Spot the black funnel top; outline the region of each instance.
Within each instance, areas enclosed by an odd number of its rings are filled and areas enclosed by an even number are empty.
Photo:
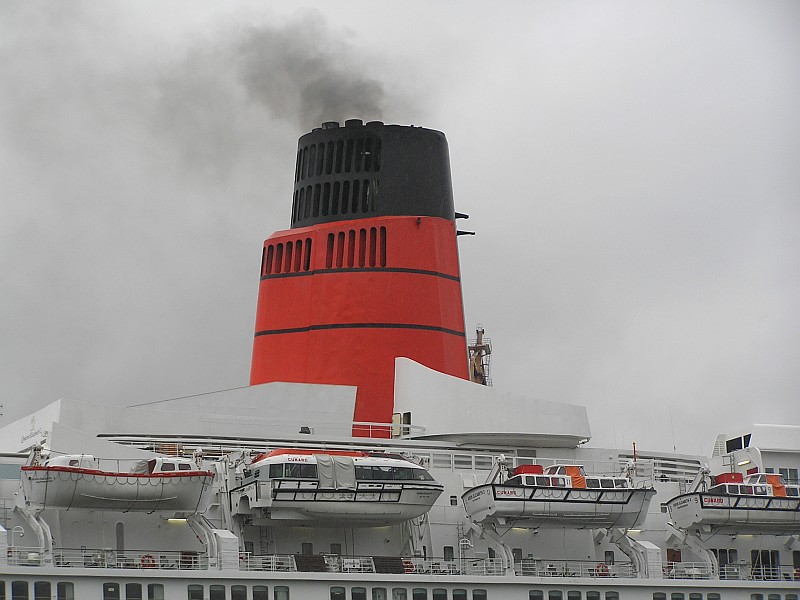
[[[442,132],[412,126],[386,125],[378,121],[364,124],[359,120],[348,120],[343,127],[331,121],[299,138],[291,224],[294,228],[329,222],[383,216],[431,216],[455,220],[447,140]]]

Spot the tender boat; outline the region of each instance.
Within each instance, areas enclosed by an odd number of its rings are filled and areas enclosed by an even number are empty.
[[[404,522],[419,517],[428,511],[443,491],[443,486],[436,482],[426,469],[396,454],[371,453],[352,451],[330,451],[287,449],[279,449],[255,457],[246,473],[242,485],[230,493],[233,514],[252,514],[271,522],[289,522],[293,525],[314,523],[320,525],[338,526],[344,523],[351,526],[371,526]]]
[[[96,510],[162,512],[177,512],[192,514],[205,510],[214,473],[208,470],[200,470],[191,459],[174,457],[157,457],[136,462],[129,471],[101,469],[100,460],[92,455],[63,455],[48,459],[42,464],[32,464],[21,467],[22,487],[27,504],[35,509],[85,509]]]
[[[705,492],[698,491],[677,496],[666,504],[672,523],[684,530],[707,528],[716,533],[730,534],[800,535],[800,485],[787,485],[779,474],[756,473],[745,476],[739,473],[727,473],[713,477],[713,485]]]
[[[552,465],[545,469],[540,465],[520,465],[503,484],[489,483],[472,488],[461,496],[469,518],[478,523],[491,522],[525,528],[632,528],[641,524],[646,517],[649,503],[656,490],[646,487],[635,487],[628,477],[608,477],[587,475],[581,465]]]

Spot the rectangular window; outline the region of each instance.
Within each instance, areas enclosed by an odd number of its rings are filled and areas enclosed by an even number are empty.
[[[466,589],[460,589],[456,588],[458,589],[453,589],[452,594],[452,600],[468,600],[467,591]]]
[[[581,600],[582,598],[582,593],[579,591],[575,590],[571,590],[567,592],[567,600]]]
[[[423,588],[412,588],[412,600],[428,600],[427,589]]]
[[[253,586],[252,593],[253,591],[253,596],[252,600],[269,600],[268,591],[268,586],[257,585]]]
[[[472,595],[473,600],[487,600],[487,591],[484,589],[474,589]]]
[[[74,593],[74,586],[72,582],[57,582],[56,588],[57,600],[75,600]],[[5,597],[4,596],[0,596],[0,600]]]
[[[204,589],[202,585],[195,584],[187,585],[187,596],[188,600],[204,600]]]
[[[142,591],[142,585],[138,583],[125,583],[125,600],[143,600]]]
[[[313,555],[313,543],[308,542],[304,542],[302,543],[301,544],[301,554],[304,555]]]
[[[562,600],[563,596],[563,594],[561,590],[550,590],[548,593],[548,600]]]
[[[345,588],[341,586],[335,586],[330,588],[330,600],[346,600]]]
[[[443,549],[443,556],[445,561],[453,561],[454,559],[454,547],[450,546],[444,546]]]
[[[28,600],[29,596],[29,587],[27,581],[12,581],[11,586],[11,600]]]
[[[102,587],[103,587],[103,600],[120,600],[120,585],[117,583],[104,583]]]
[[[148,584],[147,588],[148,592],[148,600],[165,600],[164,593],[164,588],[163,584]]]
[[[48,581],[35,581],[34,584],[34,600],[51,600],[51,583]]]
[[[447,590],[440,588],[436,588],[432,590],[432,600],[448,600],[447,594]]]
[[[225,585],[214,584],[209,586],[209,600],[226,600],[226,589]]]
[[[543,600],[544,596],[544,594],[542,590],[530,590],[529,593],[529,600]]]
[[[605,592],[605,600],[619,600],[620,596],[618,591],[609,591]]]
[[[393,588],[392,593],[392,600],[407,600],[407,590],[404,588]]]
[[[285,586],[275,586],[273,590],[274,596],[274,600],[290,600],[289,588]]]
[[[387,588],[372,588],[372,600],[388,600],[387,592]]]
[[[366,588],[362,587],[353,587],[351,590],[351,600],[367,600]]]

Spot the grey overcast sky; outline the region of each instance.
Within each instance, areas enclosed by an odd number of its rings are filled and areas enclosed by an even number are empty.
[[[9,1],[0,4],[0,397],[6,423],[61,397],[124,405],[247,385],[262,240],[289,223],[296,139],[323,120],[374,119],[441,129],[449,139],[457,210],[472,217],[461,226],[478,232],[459,241],[468,332],[481,322],[494,343],[492,374],[496,389],[587,406],[595,445],[709,453],[716,434],[763,422],[800,424],[800,3],[793,1],[629,1],[405,2]]]

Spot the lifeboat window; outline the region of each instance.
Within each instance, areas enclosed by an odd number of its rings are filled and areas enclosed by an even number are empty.
[[[283,477],[283,464],[271,464],[269,467],[269,473],[268,477],[271,479],[277,479]],[[257,477],[258,472],[256,472]]]
[[[423,588],[412,588],[412,600],[428,600],[427,589]]]
[[[609,479],[600,479],[600,484],[603,489],[613,488],[614,484],[613,480]]]
[[[473,592],[472,596],[473,600],[486,600],[487,598],[487,591],[484,589],[474,589]]]
[[[345,588],[340,586],[335,586],[330,588],[330,600],[345,600],[346,598],[345,592]]]
[[[419,481],[433,481],[433,477],[424,469],[419,469],[415,468],[412,469],[413,479]]]
[[[550,478],[548,477],[541,477],[537,476],[535,479],[536,485],[541,486],[550,486]]]
[[[757,485],[753,487],[753,491],[755,495],[767,495],[767,491],[766,486],[758,485]]]
[[[373,479],[380,480],[392,480],[392,468],[388,467],[374,466],[372,470]]]
[[[268,586],[257,585],[252,588],[253,595],[252,596],[253,600],[269,600],[268,593]]]
[[[741,486],[740,487],[740,493],[743,494],[753,494],[753,486],[747,485],[743,485]]]
[[[796,497],[800,495],[800,488],[794,487],[786,487],[786,494],[787,496]]]
[[[391,467],[392,475],[392,480],[412,480],[412,471],[410,468],[402,467]]]
[[[617,488],[628,488],[628,483],[626,479],[619,478],[614,480],[616,489]]]
[[[70,459],[69,462],[69,466],[78,466],[79,462],[77,459]]]
[[[162,472],[169,471],[174,471],[175,469],[175,464],[171,463],[162,463],[160,471],[161,470]]]
[[[231,588],[231,600],[247,600],[247,587],[243,585],[232,585]]]
[[[518,486],[522,485],[522,480],[521,476],[515,476],[510,478],[506,481],[506,485],[511,486]]]
[[[600,487],[600,484],[599,479],[595,478],[587,478],[586,481],[586,487],[591,489]]]
[[[566,487],[566,483],[565,478],[561,477],[553,477],[552,480],[552,485],[555,487]]]
[[[525,485],[527,485],[531,486],[535,485],[535,477],[531,476],[526,476],[525,479]]]
[[[186,463],[180,463],[178,466],[179,470],[191,470],[191,465]]]
[[[361,480],[369,480],[373,479],[372,471],[372,467],[366,466],[355,466],[355,475],[356,479]]]
[[[142,585],[138,583],[125,583],[125,596],[126,600],[142,600]],[[47,597],[49,599],[49,593]]]
[[[289,588],[286,586],[275,586],[273,592],[274,590],[274,600],[290,600]]]
[[[562,600],[563,596],[563,592],[560,590],[550,590],[548,593],[548,600]]]
[[[317,479],[317,468],[315,464],[304,464],[290,463],[285,465],[285,477],[292,478],[296,478]]]
[[[351,591],[351,600],[367,600],[366,588],[362,587],[354,587]]]
[[[148,600],[164,600],[164,588],[163,584],[148,584],[147,588],[148,592]]]

